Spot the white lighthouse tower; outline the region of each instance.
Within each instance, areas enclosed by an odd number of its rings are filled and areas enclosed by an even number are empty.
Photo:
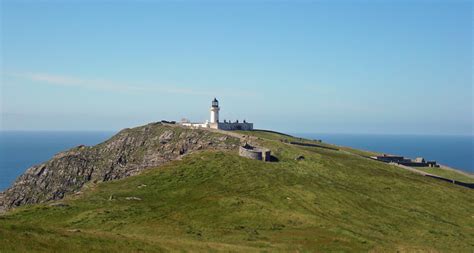
[[[218,101],[215,97],[213,101],[212,100],[212,105],[210,109],[210,123],[219,123],[219,112],[220,108],[219,107]]]
[[[219,120],[219,113],[220,109],[218,100],[214,97],[210,110],[210,120],[211,121],[207,120],[203,123],[192,123],[188,121],[184,121],[180,123],[181,125],[194,128],[207,128],[225,130],[231,131],[232,130],[241,130],[248,131],[253,130],[253,123],[250,123],[245,120],[243,122],[239,122],[239,120],[232,122],[224,119],[222,123]]]

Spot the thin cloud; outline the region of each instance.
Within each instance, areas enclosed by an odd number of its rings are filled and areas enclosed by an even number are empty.
[[[11,76],[17,78],[24,79],[39,83],[44,84],[85,89],[116,92],[136,92],[141,93],[158,92],[174,94],[196,95],[209,96],[214,96],[217,94],[222,94],[223,92],[215,91],[211,92],[203,90],[198,90],[170,85],[143,85],[141,86],[125,83],[107,80],[89,79],[84,79],[76,77],[53,74],[45,73],[30,73],[26,72],[24,73],[8,73],[7,76]],[[247,92],[231,93],[225,92],[229,96],[254,96],[255,94]]]

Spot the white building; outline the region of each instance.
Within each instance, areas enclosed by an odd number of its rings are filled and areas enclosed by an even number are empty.
[[[238,120],[234,122],[227,121],[221,122],[219,119],[219,113],[220,109],[218,100],[215,97],[211,104],[210,113],[210,120],[203,123],[180,122],[183,126],[187,126],[195,128],[207,128],[227,130],[253,130],[253,123],[249,123],[244,120],[243,122],[239,122]]]

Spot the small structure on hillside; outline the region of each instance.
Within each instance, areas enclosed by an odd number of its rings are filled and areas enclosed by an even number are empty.
[[[295,159],[296,161],[300,161],[305,160],[305,157],[302,155],[298,155]]]
[[[239,154],[240,156],[256,160],[269,161],[271,161],[271,152],[269,149],[252,146],[247,143],[245,143],[245,145],[239,147]]]
[[[224,120],[223,122],[219,120],[219,113],[220,109],[218,100],[215,97],[211,104],[210,113],[210,121],[206,120],[206,122],[202,123],[194,123],[187,121],[182,121],[180,124],[184,126],[187,126],[195,128],[206,128],[226,130],[253,130],[253,123],[249,123],[244,120],[240,123],[238,119],[234,122]]]
[[[427,161],[422,157],[418,157],[414,160],[406,158],[402,156],[398,156],[392,155],[383,154],[382,156],[373,156],[371,157],[372,159],[384,162],[391,163],[396,163],[402,165],[414,167],[439,167],[439,166],[436,161]]]

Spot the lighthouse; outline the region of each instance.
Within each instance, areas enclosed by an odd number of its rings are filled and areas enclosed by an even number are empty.
[[[241,130],[248,131],[253,130],[253,123],[250,123],[245,120],[241,121],[237,120],[233,122],[225,119],[221,123],[219,120],[219,113],[220,109],[218,99],[214,98],[211,105],[210,112],[210,120],[206,120],[203,124],[198,122],[194,123],[187,121],[182,121],[180,124],[184,126],[195,128],[207,128],[223,130],[231,131],[234,130]]]
[[[218,101],[215,97],[213,101],[212,100],[212,105],[210,109],[210,123],[219,123],[219,112],[220,108],[219,107]]]

